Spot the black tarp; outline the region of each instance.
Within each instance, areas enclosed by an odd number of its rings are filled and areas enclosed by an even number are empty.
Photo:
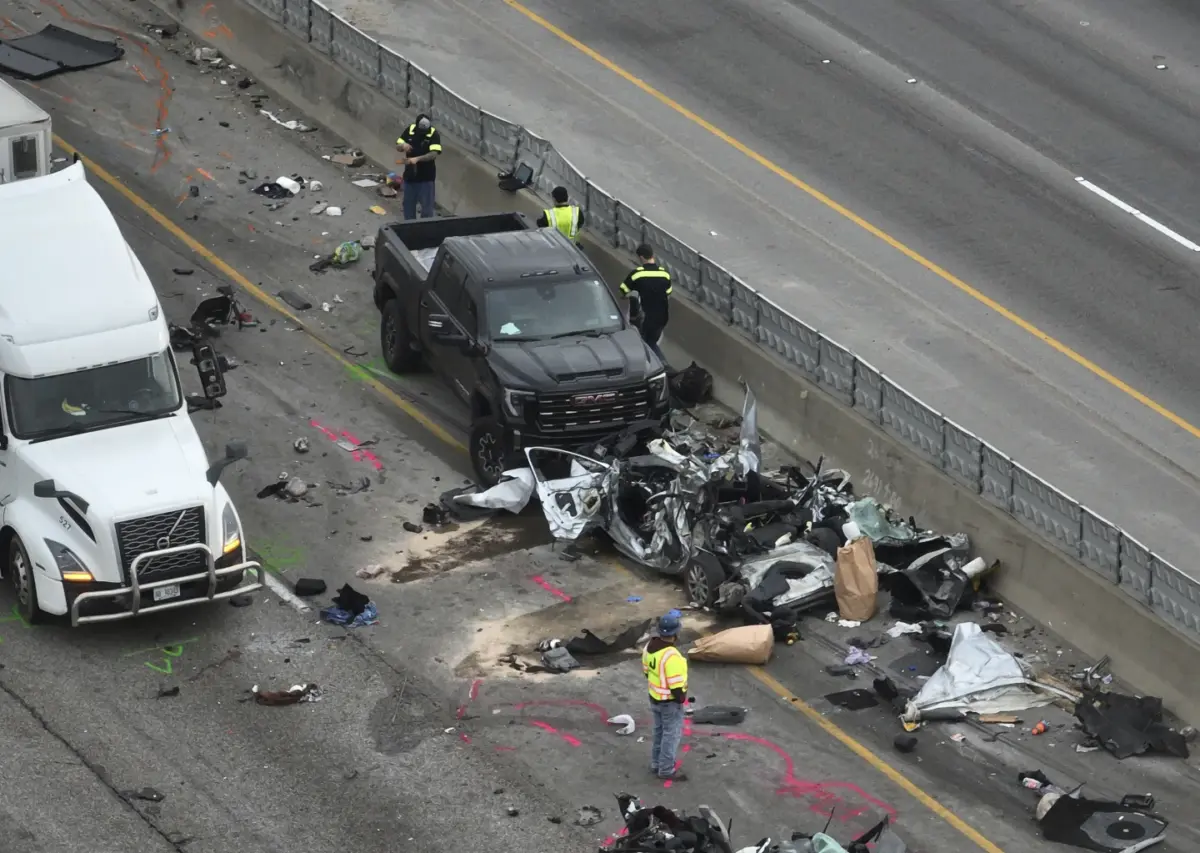
[[[63,72],[93,67],[118,60],[124,55],[124,49],[115,43],[96,40],[54,25],[48,25],[39,32],[14,39],[0,41],[0,68],[19,78],[38,80]]]

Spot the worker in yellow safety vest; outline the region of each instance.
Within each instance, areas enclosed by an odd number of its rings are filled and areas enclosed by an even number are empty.
[[[536,222],[539,227],[552,227],[557,229],[572,241],[576,241],[579,231],[584,225],[585,217],[580,207],[570,203],[568,191],[562,186],[553,188],[552,195],[555,204],[553,208],[545,209]]]
[[[649,695],[654,724],[651,757],[651,771],[663,780],[685,781],[687,777],[678,771],[676,757],[682,737],[688,686],[688,666],[685,654],[675,646],[682,626],[679,611],[671,611],[658,620],[657,635],[650,640],[644,651],[642,659],[643,671],[648,681]]]

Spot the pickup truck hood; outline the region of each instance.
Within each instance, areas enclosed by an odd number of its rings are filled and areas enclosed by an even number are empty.
[[[489,360],[502,384],[512,387],[543,389],[549,386],[582,387],[641,381],[661,371],[662,367],[655,356],[649,351],[636,329],[626,329],[600,337],[584,337],[525,342],[499,341],[493,343]]]
[[[114,521],[188,505],[209,506],[213,491],[205,478],[207,462],[203,447],[190,421],[185,417],[175,416],[157,420],[114,427],[27,445],[21,451],[35,481],[53,478],[60,489],[74,492],[91,504],[87,515],[94,520]]]

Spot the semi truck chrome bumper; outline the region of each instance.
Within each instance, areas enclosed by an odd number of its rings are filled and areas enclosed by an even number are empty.
[[[217,568],[211,549],[206,544],[190,544],[142,553],[135,558],[129,570],[130,584],[123,587],[82,592],[72,600],[70,611],[72,627],[87,623],[118,621],[145,614],[170,610],[229,598],[264,588],[264,570],[257,561],[245,561],[232,566]],[[150,559],[190,551],[202,551],[206,559],[207,571],[157,581],[138,583],[139,571]],[[185,585],[207,580],[207,589],[204,595],[194,595],[147,605],[142,604],[142,594],[161,587],[178,586],[182,589]],[[127,597],[127,610],[123,601],[120,611],[81,616],[81,606],[90,601],[118,600]],[[255,572],[253,581],[222,592],[217,591],[218,579],[246,571]]]

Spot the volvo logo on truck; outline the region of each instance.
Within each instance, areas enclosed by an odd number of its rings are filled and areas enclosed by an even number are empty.
[[[601,392],[595,393],[575,395],[572,399],[572,404],[579,406],[592,406],[612,402],[616,400],[617,396],[616,392]]]

